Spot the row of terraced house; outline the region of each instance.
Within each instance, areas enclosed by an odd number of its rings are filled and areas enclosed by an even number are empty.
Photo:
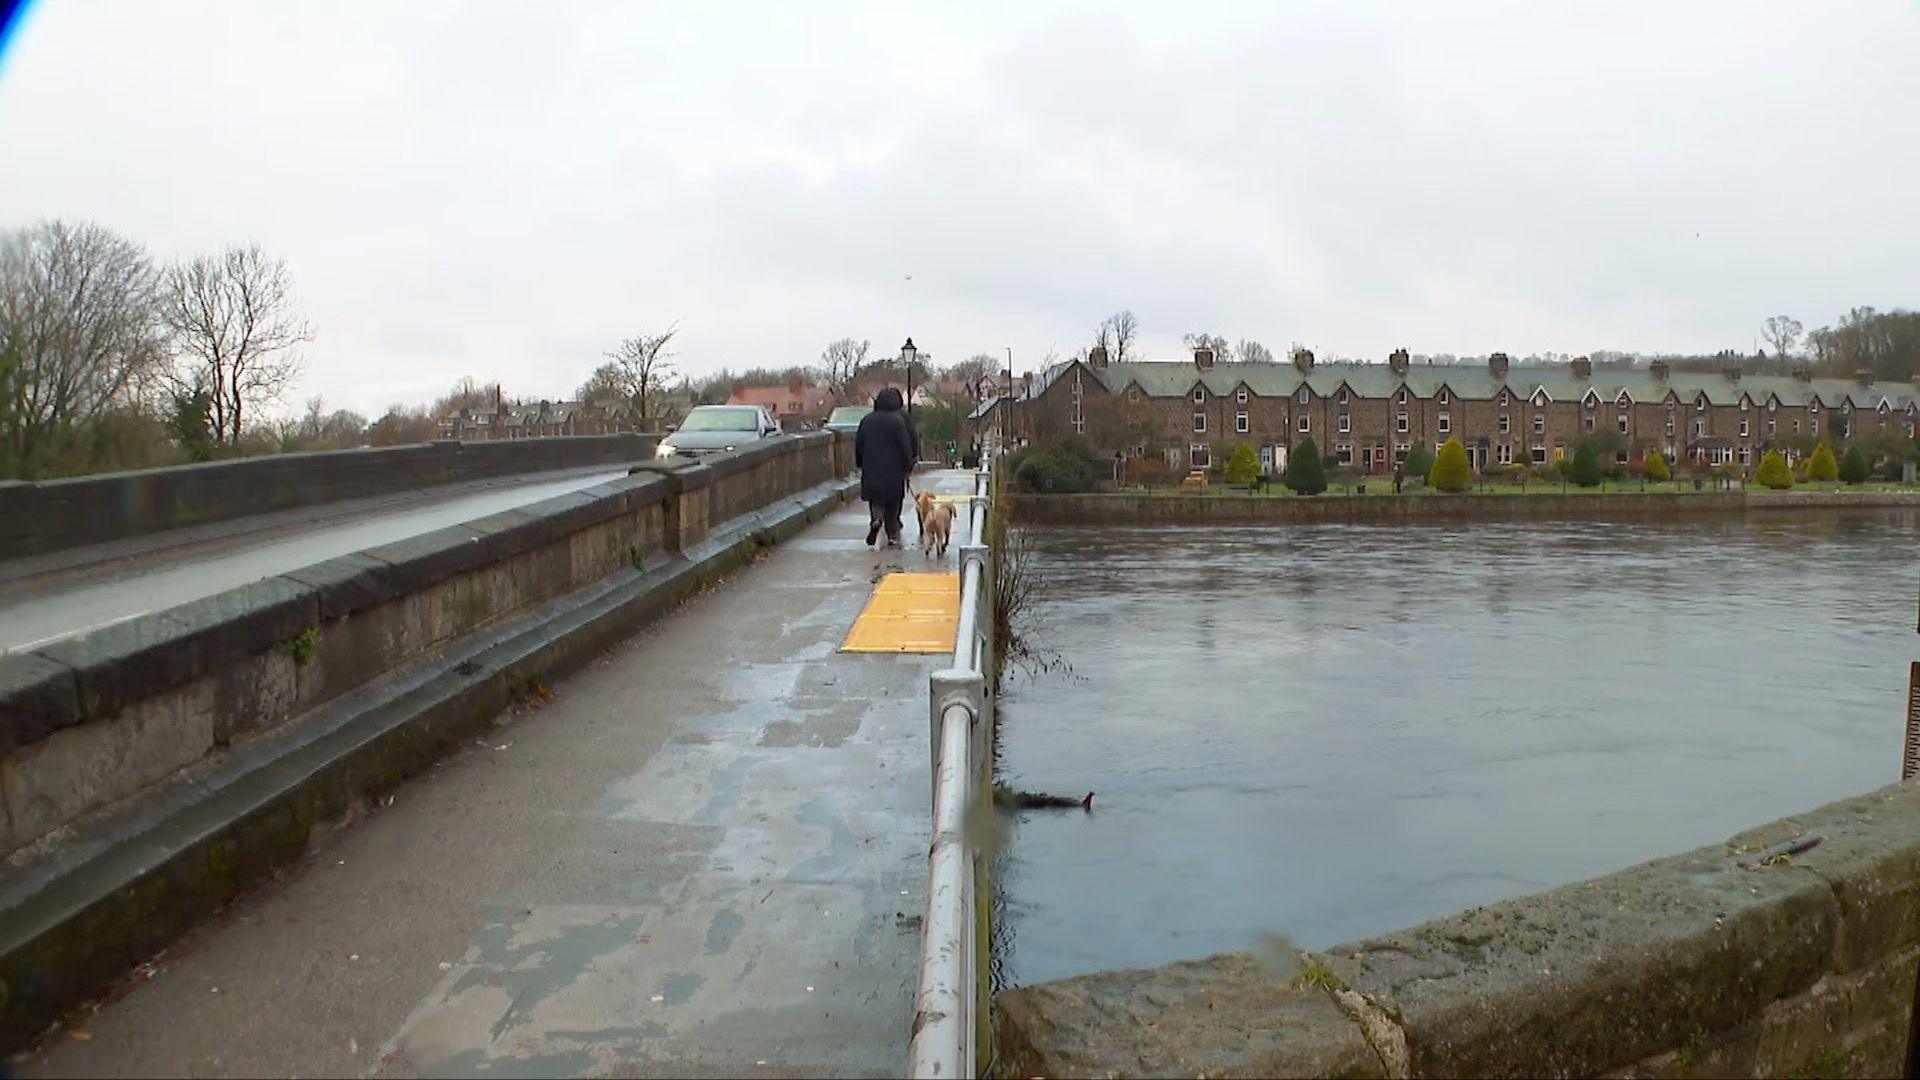
[[[1870,438],[1888,430],[1912,437],[1920,412],[1920,395],[1913,384],[1815,377],[1805,369],[1790,375],[1749,375],[1732,365],[1719,372],[1675,372],[1664,362],[1597,374],[1586,357],[1563,364],[1513,364],[1499,352],[1482,362],[1416,363],[1401,349],[1384,362],[1315,363],[1311,350],[1297,350],[1290,361],[1216,363],[1211,349],[1195,349],[1191,360],[1112,363],[1098,346],[1088,355],[1024,377],[1016,393],[983,403],[969,419],[972,438],[988,448],[1078,433],[1104,456],[1159,459],[1170,469],[1209,468],[1242,442],[1257,447],[1263,471],[1282,471],[1292,448],[1311,438],[1322,453],[1365,473],[1390,472],[1416,446],[1460,439],[1477,471],[1517,465],[1548,465],[1569,456],[1584,438],[1610,448],[1621,465],[1654,450],[1673,462],[1752,467],[1769,445],[1789,451],[1814,439]]]

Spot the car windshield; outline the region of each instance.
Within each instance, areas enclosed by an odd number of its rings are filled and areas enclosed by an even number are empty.
[[[702,407],[692,411],[678,429],[683,432],[726,431],[753,431],[759,428],[758,411],[750,408]]]
[[[829,424],[855,424],[872,411],[870,407],[858,406],[844,406],[835,409],[831,414],[828,421]]]

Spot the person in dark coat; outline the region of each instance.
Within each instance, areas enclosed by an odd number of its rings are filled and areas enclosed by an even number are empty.
[[[889,547],[900,547],[902,526],[901,517],[908,481],[918,455],[912,430],[902,410],[903,400],[898,389],[889,387],[879,391],[874,400],[874,411],[861,420],[855,436],[855,466],[861,470],[861,498],[870,505],[870,527],[865,542],[871,547],[884,527]]]

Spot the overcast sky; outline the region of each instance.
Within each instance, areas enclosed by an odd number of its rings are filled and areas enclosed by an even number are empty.
[[[1082,345],[1104,314],[1130,306],[1154,355],[1172,355],[1187,330],[1374,358],[1399,345],[1430,353],[1750,348],[1768,314],[1828,324],[1852,305],[1920,305],[1920,3],[1328,4],[777,3],[233,2],[38,0],[0,58],[0,226],[56,216],[97,219],[171,257],[251,240],[288,260],[317,336],[297,392],[370,413],[442,394],[461,375],[503,380],[510,395],[565,396],[621,337],[680,322],[682,371],[812,362],[829,339],[851,334],[891,353],[908,334],[943,362],[1012,346],[1018,368]]]

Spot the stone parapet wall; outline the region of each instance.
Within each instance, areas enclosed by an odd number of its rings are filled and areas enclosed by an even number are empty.
[[[778,439],[692,467],[658,472],[645,467],[622,479],[310,566],[193,602],[0,658],[0,855],[17,849],[99,807],[127,798],[214,753],[328,702],[409,661],[504,618],[702,543],[713,528],[837,476],[835,435],[815,433]]]
[[[1406,522],[1508,520],[1672,518],[1701,515],[1767,512],[1920,509],[1920,492],[1755,492],[1554,494],[1370,495],[1322,495],[1309,498],[1248,495],[1138,495],[1125,493],[1073,495],[1020,495],[1011,497],[1016,521],[1029,524],[1100,525],[1213,523],[1222,524],[1388,524]]]
[[[64,549],[338,501],[400,494],[447,484],[566,469],[630,464],[650,460],[659,437],[655,435],[625,434],[468,443],[446,441],[407,446],[277,455],[41,482],[0,482],[0,560],[46,554]]]
[[[1153,969],[1102,973],[1003,992],[997,1000],[997,1074],[1004,1076],[1675,1076],[1900,1075],[1920,962],[1920,786],[1901,783],[1754,829],[1726,842],[1524,898],[1477,908],[1393,934],[1303,955],[1298,971],[1280,971],[1272,959],[1230,954]],[[1819,842],[1801,853],[1760,861],[1756,856],[1817,835]]]

